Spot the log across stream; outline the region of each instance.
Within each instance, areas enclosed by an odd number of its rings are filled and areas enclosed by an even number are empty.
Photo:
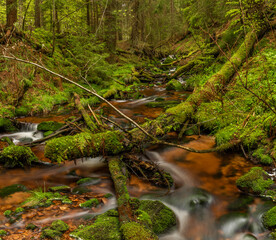
[[[146,199],[157,199],[162,201],[174,211],[178,219],[177,227],[170,232],[159,237],[164,240],[195,240],[200,239],[204,240],[237,239],[265,239],[266,233],[261,222],[262,213],[270,207],[269,202],[264,202],[260,199],[244,196],[237,188],[234,181],[253,166],[242,157],[237,154],[231,153],[224,154],[212,153],[198,154],[171,147],[161,147],[157,145],[148,147],[144,154],[138,157],[153,160],[171,174],[175,181],[175,187],[169,191],[159,188],[139,179],[135,175],[131,177],[128,188],[131,196]],[[46,164],[42,166],[33,167],[27,170],[17,169],[1,171],[0,176],[0,188],[15,184],[22,184],[32,191],[39,188],[43,190],[53,186],[65,185],[69,186],[74,200],[72,205],[51,206],[47,208],[41,208],[35,209],[13,223],[9,223],[3,215],[4,210],[19,206],[30,193],[24,192],[18,192],[7,198],[0,198],[0,228],[12,233],[4,239],[22,239],[22,236],[29,238],[37,236],[34,232],[25,230],[25,226],[29,223],[42,227],[57,219],[64,220],[71,227],[84,223],[89,216],[101,213],[116,207],[112,182],[107,167],[101,157],[97,158],[79,159],[74,162],[66,162],[60,165]],[[160,96],[167,100],[183,99],[186,92],[167,92],[163,87],[155,86],[149,89],[142,89],[145,98],[139,100],[113,101],[114,105],[126,114],[141,123],[146,118],[154,118],[160,114],[162,108],[148,108],[145,104]],[[213,147],[215,143],[213,137],[193,135],[177,142],[196,149],[205,149]],[[25,118],[20,120],[30,125],[29,129],[23,129],[18,135],[16,143],[27,131],[27,135],[35,131],[35,124],[43,121],[47,118]],[[79,203],[91,197],[101,198],[102,202],[98,208],[84,209],[77,207]],[[75,184],[79,179],[89,177],[94,180],[83,188]],[[43,153],[43,146],[32,148],[40,160],[45,160]],[[65,116],[46,117],[50,120],[63,121]],[[107,193],[113,193],[113,198],[102,198]],[[178,136],[170,135],[176,140]],[[68,235],[64,239],[71,239]],[[115,113],[114,118],[118,119]],[[125,121],[121,118],[121,123]]]

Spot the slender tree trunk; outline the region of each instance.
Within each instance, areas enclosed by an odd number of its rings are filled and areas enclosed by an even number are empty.
[[[35,0],[35,28],[40,28],[41,26],[41,0]]]
[[[24,4],[24,0],[19,0],[18,3],[18,16],[19,28],[22,29],[23,21]]]
[[[53,55],[55,51],[56,37],[56,7],[55,0],[53,0],[52,5],[52,30],[53,36],[52,51],[51,55]]]
[[[22,29],[24,32],[26,20],[27,15],[30,5],[30,4],[32,0],[30,0],[27,5],[27,7],[24,14],[22,26]]]
[[[14,25],[17,21],[17,0],[6,0],[6,27],[10,28],[14,27]]]
[[[60,34],[61,32],[61,22],[59,21],[58,12],[57,6],[55,6],[55,15],[56,29],[56,33]]]
[[[90,1],[86,3],[86,7],[87,13],[86,18],[87,16],[87,23],[88,33],[91,32],[92,18],[91,3],[91,1]]]
[[[140,5],[139,0],[135,0],[133,6],[133,15],[134,13],[133,19],[131,35],[131,42],[132,46],[136,46],[139,41],[139,20],[139,7]]]
[[[106,15],[105,24],[106,27],[105,32],[105,36],[104,36],[107,47],[110,53],[113,55],[116,49],[116,16],[114,12],[116,9],[116,0],[109,0],[109,3],[108,3],[105,15]]]

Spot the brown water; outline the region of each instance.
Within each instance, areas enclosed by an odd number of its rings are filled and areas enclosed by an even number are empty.
[[[189,240],[244,239],[245,234],[250,233],[254,234],[258,239],[262,239],[265,231],[262,227],[260,221],[260,215],[256,209],[265,209],[261,200],[255,199],[250,205],[239,211],[244,213],[246,217],[232,217],[228,207],[230,203],[240,198],[241,194],[235,186],[236,179],[251,168],[252,164],[236,153],[229,153],[221,155],[216,153],[196,154],[180,149],[168,147],[152,146],[142,157],[154,160],[162,167],[172,174],[175,181],[175,187],[168,193],[165,189],[160,189],[132,176],[129,185],[130,195],[137,197],[158,199],[164,202],[174,210],[178,218],[178,227],[170,233],[160,237],[165,240],[169,239],[176,240],[180,239]],[[2,213],[7,209],[15,210],[30,194],[21,192],[0,200],[0,228],[7,229],[11,234],[3,239],[29,239],[33,237],[37,237],[40,230],[33,232],[25,229],[25,225],[32,222],[41,228],[56,219],[62,219],[70,225],[70,230],[74,230],[78,224],[89,222],[82,217],[92,214],[98,214],[116,206],[114,198],[108,199],[102,198],[104,194],[110,192],[114,194],[113,186],[104,159],[98,158],[79,159],[75,163],[69,162],[56,166],[48,165],[24,169],[2,170],[0,174],[0,188],[14,184],[23,184],[31,190],[40,188],[44,190],[51,186],[66,185],[70,186],[72,191],[76,186],[76,181],[82,177],[90,177],[98,179],[97,183],[86,186],[89,192],[77,195],[72,194],[68,197],[73,201],[73,205],[63,204],[59,202],[47,208],[31,209],[22,215],[22,219],[13,224],[9,223]],[[139,100],[117,101],[111,102],[126,114],[141,123],[145,118],[155,118],[162,112],[162,108],[147,108],[144,104],[160,96],[167,100],[186,100],[183,96],[187,93],[177,92],[168,92],[163,88],[156,86],[152,88],[145,88],[140,91],[146,96]],[[213,137],[205,136],[191,136],[183,141],[183,145],[198,149],[205,149],[212,148],[215,142]],[[80,209],[78,204],[92,197],[98,197],[101,201],[100,207],[89,209]],[[21,118],[21,122],[36,123],[47,120],[53,120],[63,122],[67,116],[56,116],[52,117]],[[50,162],[43,156],[44,145],[33,148],[34,153],[43,161]],[[104,113],[108,113],[120,124],[125,124],[125,120],[120,118],[117,114],[106,108]],[[35,125],[27,131],[28,136],[35,131]],[[223,216],[230,219],[223,221],[218,219]],[[71,239],[66,233],[63,239]],[[106,107],[103,103],[102,107]]]

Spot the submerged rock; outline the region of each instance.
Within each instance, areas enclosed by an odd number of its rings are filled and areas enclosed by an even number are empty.
[[[101,182],[101,179],[99,178],[83,178],[77,181],[78,186],[79,185],[95,185]]]
[[[26,186],[19,184],[15,184],[13,185],[12,185],[5,187],[1,189],[0,190],[0,197],[3,198],[8,196],[17,192],[24,192],[28,190]]]

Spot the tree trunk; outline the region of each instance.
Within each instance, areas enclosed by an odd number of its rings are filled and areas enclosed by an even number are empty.
[[[139,26],[140,22],[139,15],[139,9],[140,5],[139,0],[135,0],[133,4],[133,18],[131,34],[131,42],[132,46],[137,46],[137,45],[139,41]]]
[[[6,0],[6,27],[9,28],[13,28],[15,23],[17,22],[17,0]]]
[[[41,0],[35,0],[35,28],[40,28],[41,26]]]
[[[107,6],[106,13],[105,25],[106,27],[105,36],[105,41],[108,49],[111,54],[115,54],[114,53],[116,49],[116,31],[117,33],[116,26],[116,16],[114,12],[116,9],[116,0],[109,0],[109,2]]]

